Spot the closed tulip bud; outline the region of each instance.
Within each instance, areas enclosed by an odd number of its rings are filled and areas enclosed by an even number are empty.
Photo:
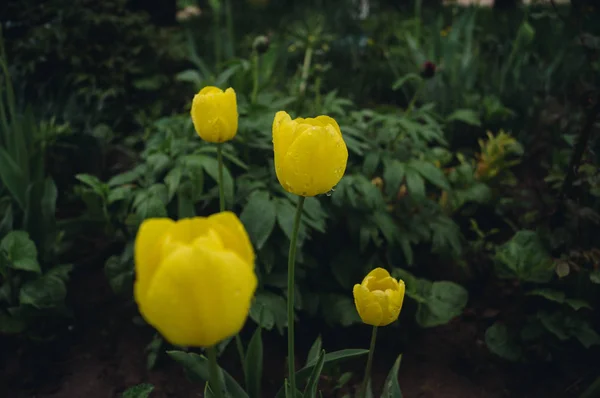
[[[437,67],[434,63],[430,61],[427,61],[422,65],[421,70],[421,76],[426,79],[432,78],[435,75]]]
[[[398,318],[402,307],[405,291],[405,286],[403,280],[397,280],[390,276],[389,272],[382,268],[376,268],[369,273],[364,279],[361,284],[356,284],[353,289],[353,294],[356,308],[360,317],[365,324],[376,326],[385,326],[390,324]]]
[[[134,289],[135,300],[144,319],[158,330],[166,340],[175,345],[208,347],[238,333],[245,323],[257,284],[254,266],[255,255],[247,234],[240,220],[232,212],[223,212],[207,217],[197,217],[175,221],[165,218],[149,219],[143,222],[136,237],[134,250],[136,278]]]
[[[269,37],[262,35],[258,36],[254,39],[252,47],[258,54],[263,54],[268,51],[270,43]]]
[[[236,93],[231,87],[224,91],[216,87],[211,86],[207,86],[194,96],[191,111],[191,115],[195,130],[203,140],[214,143],[220,143],[228,141],[234,138],[237,132],[238,124],[238,117]]]
[[[346,168],[348,156],[348,151],[338,124],[334,119],[328,116],[319,116],[315,118],[299,118],[292,120],[289,114],[281,110],[275,116],[272,127],[275,167],[278,180],[286,191],[298,195],[308,197],[329,192],[342,178]]]

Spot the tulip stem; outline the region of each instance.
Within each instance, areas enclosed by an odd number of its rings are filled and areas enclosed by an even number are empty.
[[[295,362],[294,328],[295,316],[295,261],[297,245],[297,240],[305,197],[300,196],[298,201],[291,239],[290,244],[288,260],[287,300],[288,330],[288,368],[291,391],[294,398],[296,393]]]
[[[210,387],[216,398],[224,398],[222,387],[220,382],[219,371],[219,367],[217,361],[217,351],[215,346],[211,346],[206,349],[209,361],[209,383]]]
[[[218,173],[219,197],[220,212],[225,211],[225,199],[223,177],[223,163],[222,144],[218,143],[217,146]],[[237,350],[240,357],[242,368],[245,375],[245,357],[243,344],[240,336],[236,333],[235,337]]]
[[[366,396],[367,389],[372,367],[373,357],[374,352],[375,348],[377,333],[377,326],[373,326],[371,338],[369,351],[365,373],[358,398],[365,398]]]
[[[220,212],[225,211],[225,196],[224,192],[223,171],[223,163],[222,144],[218,143],[217,146],[218,173],[219,196]]]
[[[251,96],[251,103],[255,105],[257,99],[259,82],[259,55],[258,51],[254,50],[252,58],[253,58],[253,88]]]

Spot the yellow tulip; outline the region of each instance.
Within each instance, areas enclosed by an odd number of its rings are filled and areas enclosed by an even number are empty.
[[[210,86],[206,86],[194,96],[191,109],[191,117],[196,131],[203,140],[214,143],[220,143],[228,141],[234,138],[237,132],[238,126],[238,117],[236,93],[231,87],[224,91],[216,87]]]
[[[175,221],[165,218],[149,219],[143,222],[136,237],[134,250],[136,278],[134,289],[134,295],[140,311],[145,320],[152,325],[172,344],[184,346],[211,346],[239,332],[245,323],[257,284],[257,278],[254,271],[255,254],[246,231],[237,216],[230,212],[223,212],[207,217],[197,217]]]
[[[277,178],[285,190],[291,193],[307,197],[329,192],[342,178],[346,168],[348,153],[340,128],[336,121],[328,116],[319,116],[315,118],[299,118],[292,120],[289,114],[281,110],[275,116],[272,128],[275,164]]]
[[[363,280],[361,284],[356,284],[353,289],[353,294],[356,308],[360,317],[365,324],[376,326],[385,326],[395,321],[398,317],[402,307],[405,291],[405,283],[401,280],[397,280],[390,276],[389,272],[382,268],[376,268],[369,273]]]

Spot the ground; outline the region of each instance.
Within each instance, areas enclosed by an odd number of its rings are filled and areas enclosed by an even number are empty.
[[[171,397],[202,397],[202,386],[186,380],[181,367],[167,358],[162,358],[154,370],[147,371],[144,349],[151,340],[154,332],[134,323],[135,305],[124,305],[124,300],[112,295],[101,269],[74,276],[71,301],[75,308],[74,322],[69,334],[53,342],[35,346],[4,337],[0,338],[0,398],[117,398],[124,389],[142,382],[150,383],[156,386],[152,398]],[[420,331],[405,351],[400,372],[400,384],[406,398],[554,398],[577,397],[595,376],[593,369],[578,361],[579,366],[563,363],[543,366],[506,364],[488,353],[482,340],[482,330],[476,318],[464,316],[444,326]],[[264,397],[271,398],[281,383],[285,359],[285,340],[275,332],[263,335],[266,343],[265,362]],[[398,328],[381,328],[374,375],[375,384],[381,385],[399,350]],[[369,328],[362,324],[343,331],[329,329],[323,336],[324,348],[331,350],[350,347],[364,347],[368,344]],[[305,331],[300,321],[297,336],[312,336],[300,344],[299,356],[303,358],[317,331],[308,327]],[[232,344],[225,353],[224,366],[236,374],[236,353]],[[359,375],[365,363],[356,361],[351,365]],[[343,396],[339,392],[326,395],[332,397]],[[325,377],[322,384],[328,384]]]

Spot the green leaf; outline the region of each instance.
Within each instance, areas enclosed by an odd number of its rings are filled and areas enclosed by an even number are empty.
[[[596,284],[600,284],[600,270],[595,270],[591,272],[589,276],[591,282],[595,283]]]
[[[29,237],[28,233],[23,231],[12,231],[1,240],[0,245],[0,252],[8,259],[8,266],[14,269],[31,272],[41,273],[41,269],[37,259],[38,254],[35,244]]]
[[[117,294],[124,294],[131,291],[134,280],[134,273],[132,261],[122,261],[121,256],[112,256],[107,259],[104,268],[104,272],[113,291]]]
[[[373,176],[377,170],[380,162],[380,151],[370,151],[365,157],[363,167],[363,173],[369,178]]]
[[[13,228],[14,215],[13,214],[13,207],[10,198],[7,197],[0,201],[0,214],[3,214],[0,217],[0,236],[4,236],[4,235],[9,233]]]
[[[410,167],[411,167],[419,172],[421,176],[432,184],[443,190],[450,191],[450,187],[446,177],[441,169],[438,168],[433,164],[429,162],[416,160],[410,162]]]
[[[417,198],[421,198],[425,197],[425,184],[424,180],[419,171],[409,166],[406,169],[405,174],[407,187],[410,194]]]
[[[277,198],[275,199],[277,214],[277,222],[279,226],[289,240],[291,240],[292,236],[295,215],[297,206],[293,204],[286,198]],[[297,243],[299,247],[304,240],[306,236],[306,227],[302,222],[299,227]]]
[[[227,167],[223,164],[223,183],[224,187],[225,201],[228,206],[232,206],[234,202],[234,181]],[[216,182],[218,183],[218,163],[217,159],[210,157],[206,156],[202,156],[200,159],[202,165],[207,174]]]
[[[541,311],[536,315],[546,329],[560,340],[565,341],[572,337],[578,339],[583,346],[588,348],[594,345],[600,345],[600,336],[590,325],[587,321],[578,316],[573,316],[569,313],[562,311],[557,311],[550,313]]]
[[[120,186],[110,190],[109,195],[108,193],[107,203],[110,204],[123,200],[127,199],[131,193],[132,192],[132,188],[128,186]]]
[[[167,187],[168,191],[168,202],[170,202],[175,194],[179,190],[179,186],[182,178],[183,173],[181,168],[177,167],[169,171],[169,173],[165,176],[164,181]]]
[[[167,217],[167,211],[164,203],[158,196],[152,195],[148,193],[142,193],[143,195],[142,200],[140,200],[136,207],[136,214],[139,218],[140,221],[150,218],[159,217]]]
[[[343,349],[345,350],[336,351],[331,353],[327,353],[324,357],[324,366],[332,366],[343,361],[347,360],[368,354],[369,350],[363,349]],[[313,367],[316,366],[316,361],[312,361],[303,368],[296,372],[296,376],[297,384],[300,385],[306,381],[312,372]],[[276,395],[276,398],[284,398],[284,388],[281,388]]]
[[[258,326],[251,339],[247,351],[245,361],[245,383],[248,394],[250,398],[261,398],[261,386],[263,367],[263,349],[262,336],[261,332],[262,330],[260,326]]]
[[[209,362],[207,358],[198,354],[172,350],[167,352],[168,355],[183,366],[186,374],[192,381],[199,382],[205,382],[209,380]],[[249,398],[247,393],[239,385],[230,374],[220,368],[223,378],[225,384],[225,388],[228,394],[233,398]]]
[[[193,193],[192,184],[188,181],[181,185],[179,191],[177,195],[177,214],[179,219],[194,217],[196,213],[194,205],[194,197]]]
[[[401,353],[396,360],[386,379],[384,386],[383,392],[380,398],[403,398],[398,379],[398,375],[402,357]]]
[[[526,293],[527,295],[538,296],[545,298],[545,299],[559,303],[564,303],[566,298],[566,294],[560,291],[549,289],[536,289]]]
[[[9,153],[4,148],[0,147],[0,180],[10,193],[21,209],[21,210],[25,210],[26,195],[26,191],[29,184],[29,180],[25,173],[13,159]]]
[[[522,356],[522,350],[516,343],[513,338],[510,337],[506,325],[496,322],[486,330],[485,339],[486,344],[492,353],[510,361],[518,361]]]
[[[122,394],[122,398],[149,398],[150,394],[154,389],[154,385],[144,383],[135,386],[128,389]]]
[[[445,324],[454,318],[461,315],[468,301],[468,291],[461,286],[453,282],[447,281],[437,281],[432,283],[421,279],[418,283],[425,284],[426,287],[420,288],[427,292],[424,296],[425,302],[419,304],[417,311],[416,318],[420,326],[425,327],[432,327]]]
[[[283,332],[283,328],[287,326],[287,307],[286,300],[282,297],[271,292],[266,291],[262,291],[257,293],[250,309],[250,316],[258,325],[267,330],[271,330],[275,325],[281,333]]]
[[[552,258],[547,251],[541,240],[535,231],[521,230],[514,235],[512,239],[497,248],[494,258],[494,264],[497,275],[501,278],[515,278],[525,282],[546,283],[551,279],[554,273],[554,266]]]
[[[73,270],[73,265],[69,264],[64,264],[62,265],[58,265],[51,268],[45,275],[47,277],[53,277],[57,278],[65,283],[67,283],[69,279],[70,275],[70,274]]]
[[[481,126],[481,122],[479,116],[475,111],[468,109],[458,109],[449,115],[446,119],[447,122],[456,121],[460,121],[467,124],[479,127]]]
[[[87,174],[76,174],[75,178],[89,187],[97,194],[102,197],[105,197],[108,191],[107,185],[105,184],[95,176]]]
[[[565,298],[565,304],[569,305],[572,308],[577,311],[583,308],[593,310],[593,308],[589,303],[584,300],[578,299],[567,298],[566,300]]]
[[[308,380],[303,394],[303,398],[316,398],[318,384],[323,367],[326,353],[325,350],[321,350]]]
[[[395,159],[389,162],[384,162],[384,169],[383,178],[385,186],[385,191],[388,196],[396,197],[396,196],[403,181],[405,176],[405,164]]]
[[[65,282],[55,276],[49,275],[45,275],[35,280],[25,283],[21,288],[19,294],[19,301],[21,305],[29,305],[38,309],[45,309],[60,308],[64,303],[64,299],[66,298],[67,290]]]
[[[268,192],[264,191],[257,191],[250,196],[248,201],[241,214],[240,219],[244,225],[252,241],[258,250],[262,249],[272,232],[276,223],[277,215],[276,205],[270,198]]]
[[[321,353],[322,347],[322,340],[320,334],[315,340],[310,349],[307,356],[306,364],[317,361],[320,351]]]
[[[396,80],[392,86],[392,90],[397,90],[401,88],[404,84],[410,80],[415,80],[419,82],[422,81],[422,77],[418,74],[414,73],[409,73]]]

